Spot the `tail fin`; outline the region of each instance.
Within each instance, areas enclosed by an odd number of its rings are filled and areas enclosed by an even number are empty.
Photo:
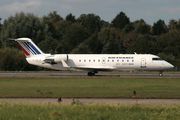
[[[30,57],[38,55],[40,55],[44,54],[36,45],[31,39],[27,38],[19,38],[14,40],[17,41],[24,53],[26,57]]]

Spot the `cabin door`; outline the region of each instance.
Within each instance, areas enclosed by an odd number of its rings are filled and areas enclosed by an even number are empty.
[[[102,59],[102,64],[105,64],[107,62],[105,60],[107,59],[104,57]]]
[[[141,68],[146,68],[146,60],[147,59],[143,58],[141,60]]]

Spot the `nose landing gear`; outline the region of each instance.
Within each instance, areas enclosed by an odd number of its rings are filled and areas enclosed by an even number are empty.
[[[164,76],[163,75],[163,71],[160,71],[159,74],[160,77]]]

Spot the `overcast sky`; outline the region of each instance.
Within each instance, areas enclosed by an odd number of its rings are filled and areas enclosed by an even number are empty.
[[[61,17],[65,18],[67,14],[72,13],[77,18],[82,14],[86,14],[93,13],[100,16],[101,19],[110,22],[115,18],[118,13],[122,11],[123,12],[129,17],[131,22],[136,21],[134,20],[144,19],[147,24],[153,25],[153,23],[158,21],[160,19],[164,20],[166,24],[168,24],[170,19],[172,19],[179,20],[180,16],[180,0],[0,0],[0,17],[1,17],[3,21],[12,15],[13,16],[17,13],[21,12],[22,11],[26,13],[33,13],[38,16],[41,17],[51,12],[56,11]]]

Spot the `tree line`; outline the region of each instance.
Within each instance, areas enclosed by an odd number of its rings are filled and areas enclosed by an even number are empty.
[[[35,66],[29,65],[26,61],[22,51],[16,42],[10,41],[7,39],[12,38],[28,37],[32,39],[39,47],[44,53],[59,54],[134,54],[134,52],[141,54],[153,54],[157,55],[171,63],[175,66],[174,70],[179,70],[180,64],[180,20],[171,19],[167,26],[164,21],[160,19],[152,25],[147,24],[143,19],[137,20],[132,22],[128,16],[123,12],[118,13],[112,20],[111,22],[104,21],[97,15],[93,14],[82,14],[77,18],[71,13],[64,18],[63,18],[54,11],[42,17],[37,16],[32,13],[23,13],[25,12],[16,13],[15,16],[11,16],[2,23],[0,27],[0,70],[17,71],[44,70],[44,68],[40,68]]]

